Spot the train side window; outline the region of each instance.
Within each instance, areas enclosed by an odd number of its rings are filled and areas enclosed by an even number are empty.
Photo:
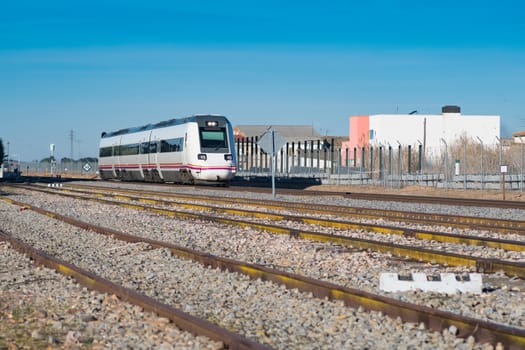
[[[139,144],[130,144],[126,145],[121,145],[120,148],[120,152],[119,152],[121,156],[128,155],[135,155],[139,154]]]
[[[173,138],[175,139],[171,139],[163,140],[161,142],[161,152],[181,152],[183,149],[183,139],[181,138]]]
[[[99,156],[102,158],[105,157],[111,157],[112,155],[112,147],[104,147],[100,148]]]
[[[145,142],[141,143],[141,154],[146,154],[150,153],[149,150],[150,143],[148,142]]]
[[[176,150],[174,151],[179,152],[183,151],[184,145],[184,139],[182,138],[179,138],[175,139]]]
[[[131,155],[135,155],[139,154],[139,150],[140,146],[139,144],[132,144],[130,145],[129,146],[129,154]]]
[[[170,152],[170,150],[169,143],[165,140],[161,140],[160,145],[160,151],[161,153]]]
[[[149,143],[149,153],[157,153],[157,142],[155,141],[153,141]]]

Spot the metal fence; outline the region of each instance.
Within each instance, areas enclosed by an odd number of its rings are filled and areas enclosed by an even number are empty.
[[[461,140],[451,145],[443,144],[443,148],[437,157],[426,153],[421,143],[415,146],[409,145],[366,147],[348,149],[334,148],[333,138],[329,143],[318,140],[308,140],[300,142],[288,142],[276,155],[276,176],[283,178],[300,177],[317,177],[325,184],[371,185],[398,188],[412,185],[429,186],[444,188],[481,189],[503,189],[503,182],[506,189],[523,191],[525,187],[524,164],[524,150],[525,144],[493,145],[488,146],[468,140]],[[271,172],[271,157],[259,147],[257,137],[236,140],[236,147],[238,162],[238,176],[250,177],[257,176],[269,176]]]
[[[46,161],[38,162],[40,161],[25,162],[23,161],[12,165],[11,164],[9,170],[12,172],[17,171],[27,176],[52,176],[57,175],[66,176],[70,174],[73,176],[80,176],[93,177],[97,176],[98,162],[94,161],[87,162],[83,161],[72,161],[53,163]]]

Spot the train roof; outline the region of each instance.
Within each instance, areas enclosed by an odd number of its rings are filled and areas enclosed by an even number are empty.
[[[192,122],[198,122],[200,119],[208,117],[215,117],[226,118],[221,115],[205,114],[207,115],[193,115],[188,117],[182,118],[176,118],[163,121],[153,124],[149,124],[137,127],[126,128],[111,132],[102,132],[101,138],[106,138],[121,135],[133,133],[155,129],[184,124]]]

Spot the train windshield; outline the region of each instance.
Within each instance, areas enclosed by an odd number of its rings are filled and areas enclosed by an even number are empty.
[[[228,148],[227,134],[225,128],[200,128],[200,137],[201,149],[206,152],[221,151],[227,150]]]

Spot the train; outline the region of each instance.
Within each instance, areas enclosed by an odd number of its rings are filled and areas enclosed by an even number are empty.
[[[194,115],[184,118],[172,119],[136,127],[123,129],[111,132],[102,132],[100,140],[98,169],[100,178],[104,180],[111,180],[157,182],[169,182],[185,184],[213,183],[227,185],[234,178],[237,168],[233,130],[230,122],[225,116],[207,114],[205,115]]]

